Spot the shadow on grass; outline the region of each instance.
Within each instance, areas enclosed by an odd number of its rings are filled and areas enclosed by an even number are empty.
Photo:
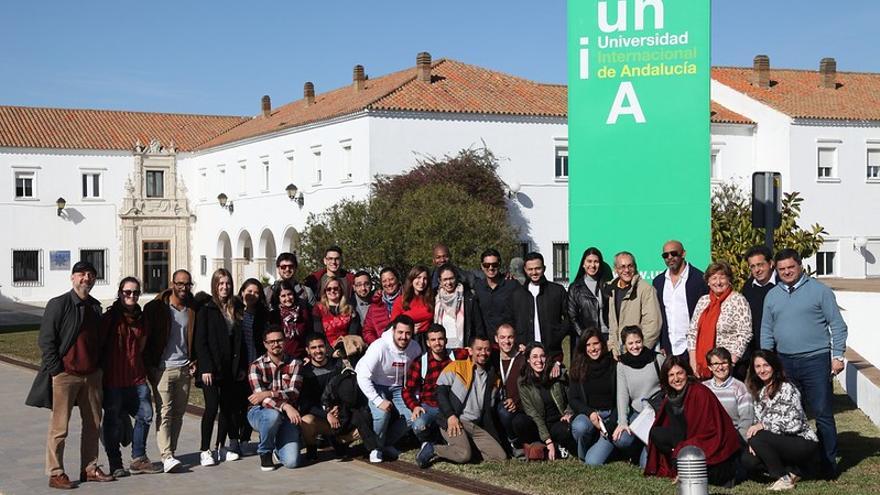
[[[16,333],[23,332],[35,331],[39,330],[40,324],[35,322],[34,324],[14,325],[0,326],[0,334]]]
[[[875,456],[880,455],[880,438],[862,435],[856,431],[843,431],[838,433],[838,439],[839,453],[841,457],[839,464],[839,469],[841,474],[858,465],[867,459]]]

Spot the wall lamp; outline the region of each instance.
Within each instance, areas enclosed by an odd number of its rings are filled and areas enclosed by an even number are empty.
[[[60,217],[62,214],[62,212],[66,205],[66,201],[63,197],[59,197],[56,201],[57,211],[57,215]]]
[[[227,209],[230,214],[232,214],[234,210],[233,202],[228,200],[228,197],[224,193],[220,193],[217,198],[221,208]]]
[[[853,238],[853,242],[854,250],[859,251],[867,246],[868,241],[867,238],[866,238],[862,236],[858,236]]]
[[[521,189],[521,185],[517,180],[512,180],[510,183],[506,184],[507,188],[507,195],[508,199],[516,199],[518,193]]]
[[[301,209],[304,204],[304,196],[293,183],[290,183],[285,189],[290,200],[296,202]]]

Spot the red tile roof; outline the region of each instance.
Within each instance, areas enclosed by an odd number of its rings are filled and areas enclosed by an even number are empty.
[[[770,69],[771,87],[766,89],[751,85],[752,69],[735,67],[713,67],[711,74],[714,80],[765,104],[791,117],[840,120],[880,120],[880,74],[872,73],[837,72],[837,89],[820,87],[820,75],[818,71],[779,69]]]
[[[0,106],[0,147],[16,147],[82,149],[131,150],[138,139],[144,146],[155,138],[165,145],[173,140],[178,149],[184,151],[191,150],[208,140],[251,119],[247,117],[216,116],[120,111]]]
[[[730,110],[714,101],[711,101],[710,112],[710,119],[711,123],[728,124],[746,124],[753,125],[755,122],[741,115]]]
[[[204,149],[244,139],[366,110],[415,111],[565,117],[567,113],[567,90],[565,86],[540,83],[448,59],[440,59],[432,63],[432,83],[418,81],[416,67],[367,80],[363,90],[357,91],[350,85],[317,95],[314,104],[308,105],[301,99],[274,109],[268,118],[258,117],[203,144],[200,148]]]

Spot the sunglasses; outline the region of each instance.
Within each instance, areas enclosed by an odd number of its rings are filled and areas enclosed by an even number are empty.
[[[295,269],[295,265],[291,264],[282,264],[277,267],[281,270],[293,270]]]
[[[675,257],[676,258],[681,256],[681,253],[677,251],[672,251],[668,252],[663,252],[661,256],[662,256],[663,259],[667,259],[671,257]]]
[[[128,297],[137,297],[141,295],[141,291],[139,290],[124,290],[120,291],[123,296]]]
[[[500,264],[496,262],[497,263],[482,263],[482,267],[486,269],[493,269],[491,268],[497,269],[500,265]]]
[[[338,287],[327,287],[325,290],[325,292],[340,292],[340,288]]]

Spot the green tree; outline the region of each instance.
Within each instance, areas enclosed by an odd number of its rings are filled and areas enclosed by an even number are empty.
[[[765,233],[764,229],[753,227],[751,221],[751,200],[737,184],[725,183],[713,190],[711,206],[712,248],[712,260],[725,260],[731,264],[734,274],[734,285],[739,289],[749,276],[748,262],[743,258],[744,254],[750,247],[764,243]],[[803,199],[798,192],[785,193],[782,202],[782,218],[780,227],[774,231],[774,250],[785,248],[795,249],[805,258],[813,255],[821,246],[827,233],[821,225],[815,224],[806,230],[798,225]]]
[[[463,267],[474,268],[478,266],[480,252],[487,247],[496,247],[507,260],[514,253],[518,232],[509,224],[502,182],[495,172],[497,164],[490,151],[484,150],[464,150],[454,157],[422,161],[411,171],[400,176],[377,178],[369,198],[361,201],[343,200],[319,215],[310,215],[302,235],[302,256],[304,264],[313,268],[319,266],[326,247],[335,243],[343,247],[347,266],[367,269],[376,274],[380,267],[391,266],[404,273],[414,264],[430,264],[432,246],[439,241],[448,245],[456,263]]]

